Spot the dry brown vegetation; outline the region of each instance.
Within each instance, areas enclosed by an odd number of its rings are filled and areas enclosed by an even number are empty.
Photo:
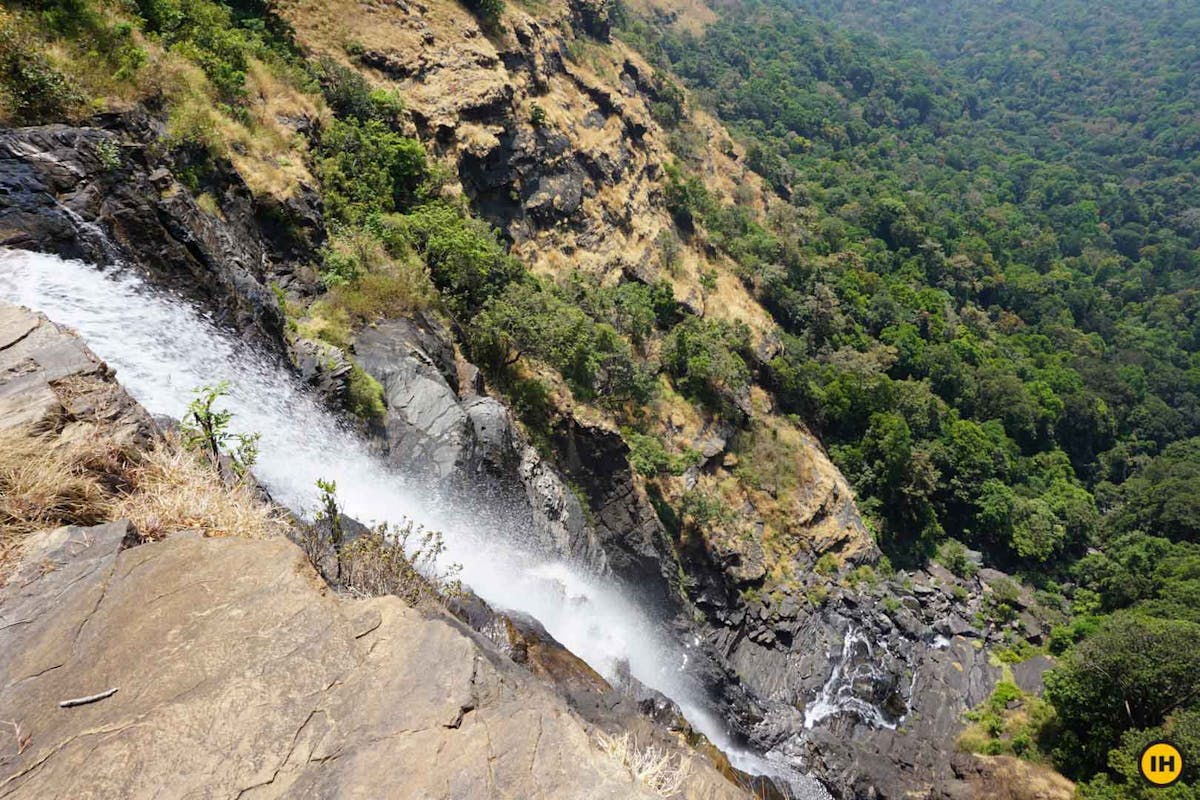
[[[90,525],[106,520],[111,494],[108,487],[111,478],[110,468],[125,461],[123,455],[110,452],[110,445],[97,437],[83,436],[68,439],[22,430],[0,431],[0,575],[7,565],[24,536],[34,531],[67,524]]]
[[[207,536],[238,536],[248,538],[260,538],[285,534],[288,528],[287,518],[282,511],[259,498],[251,485],[239,481],[225,482],[206,460],[182,448],[174,438],[161,440],[128,474],[130,489],[115,496],[110,511],[111,518],[129,518],[144,539],[154,539],[179,530],[198,530]]]
[[[596,735],[597,744],[603,752],[626,767],[638,781],[660,797],[668,798],[677,796],[682,790],[690,773],[690,766],[681,755],[673,755],[664,749],[653,745],[639,746],[635,738],[630,734],[611,735],[601,732]]]
[[[140,454],[114,443],[101,429],[86,423],[74,423],[58,435],[21,429],[0,432],[0,577],[7,574],[25,537],[36,531],[67,525],[94,525],[110,519],[129,518],[143,537],[150,540],[178,530],[200,530],[204,535],[261,537],[284,533],[288,524],[280,511],[258,498],[251,487],[242,483],[227,484],[211,466],[182,448],[176,438],[161,439],[151,450]]]

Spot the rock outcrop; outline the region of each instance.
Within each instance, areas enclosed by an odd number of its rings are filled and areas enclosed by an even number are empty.
[[[271,281],[290,282],[291,276],[275,272],[265,210],[231,170],[211,175],[205,190],[218,199],[220,216],[201,209],[196,196],[182,185],[173,172],[174,164],[163,157],[160,141],[164,133],[161,123],[148,115],[133,113],[104,117],[93,127],[48,126],[0,131],[0,245],[30,248],[103,264],[124,261],[138,265],[151,276],[189,297],[205,302],[219,318],[277,340],[282,329],[282,316],[270,285]]]
[[[120,522],[89,529],[65,528],[38,535],[29,544],[23,564],[0,596],[0,705],[18,728],[21,745],[0,756],[0,798],[70,797],[309,796],[423,798],[648,798],[654,796],[594,745],[584,724],[538,681],[456,620],[441,614],[426,616],[393,597],[353,600],[331,595],[296,547],[284,540],[205,539],[184,534],[122,551],[128,525]],[[731,798],[741,795],[731,784],[711,782],[688,797]],[[107,699],[67,709],[61,701],[116,689]]]
[[[112,379],[112,373],[77,338],[40,315],[0,302],[0,430],[26,428],[36,431],[60,430],[62,436],[86,436],[101,425],[116,446],[144,446],[155,427],[148,416]]]
[[[450,798],[656,798],[598,743],[598,731],[635,733],[643,743],[653,743],[687,774],[678,796],[700,800],[736,800],[747,795],[708,762],[548,637],[515,631],[498,646],[442,609],[414,610],[396,597],[359,599],[337,595],[319,578],[300,549],[285,539],[206,538],[185,531],[148,544],[126,520],[88,527],[67,526],[26,536],[15,569],[0,576],[0,708],[4,709],[4,747],[0,749],[0,798],[82,797],[299,796]],[[132,452],[147,446],[155,428],[148,416],[114,381],[112,373],[73,334],[29,311],[0,303],[0,427],[30,427],[57,438],[93,434]],[[570,675],[592,676],[572,692]],[[571,709],[590,705],[592,722]]]

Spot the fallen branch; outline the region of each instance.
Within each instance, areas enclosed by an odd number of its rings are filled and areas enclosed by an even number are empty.
[[[113,687],[103,692],[88,696],[61,701],[58,705],[62,708],[66,708],[88,704],[108,698],[118,691],[117,687]]]

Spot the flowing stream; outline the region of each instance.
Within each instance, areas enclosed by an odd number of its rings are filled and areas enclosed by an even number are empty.
[[[573,565],[537,553],[528,531],[516,529],[502,509],[461,511],[426,491],[409,488],[403,477],[372,454],[368,444],[331,414],[279,363],[219,327],[192,304],[150,287],[126,269],[97,267],[48,255],[0,249],[0,298],[40,311],[56,322],[76,329],[91,349],[113,368],[124,388],[150,412],[182,419],[197,387],[228,381],[231,387],[223,406],[233,413],[232,430],[262,434],[254,473],[277,501],[303,515],[315,510],[318,498],[316,479],[335,480],[342,509],[361,522],[413,522],[443,534],[447,561],[461,565],[463,582],[493,607],[526,613],[539,621],[552,636],[608,679],[625,663],[633,677],[674,700],[692,725],[722,749],[741,770],[784,779],[798,799],[829,797],[817,781],[735,746],[701,686],[686,673],[689,645],[671,640],[654,618],[601,579]]]

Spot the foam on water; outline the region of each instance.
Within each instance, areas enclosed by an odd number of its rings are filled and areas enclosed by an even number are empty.
[[[727,753],[735,765],[748,772],[782,777],[792,783],[798,797],[828,798],[817,782],[735,746],[699,684],[686,673],[688,644],[673,641],[651,615],[622,595],[614,585],[577,567],[537,552],[530,531],[516,528],[501,508],[460,510],[426,491],[407,486],[404,477],[372,454],[367,444],[326,410],[275,359],[258,352],[215,324],[193,305],[149,287],[126,269],[104,269],[47,255],[0,249],[0,297],[45,313],[53,321],[74,327],[92,349],[114,369],[122,385],[151,413],[182,418],[197,387],[227,380],[231,388],[223,406],[233,413],[232,430],[262,434],[254,473],[277,501],[302,514],[317,507],[316,479],[336,480],[340,504],[347,514],[365,522],[414,522],[444,534],[447,561],[462,565],[462,581],[494,607],[526,613],[538,620],[552,636],[609,679],[625,663],[634,678],[674,699],[692,725]]]

